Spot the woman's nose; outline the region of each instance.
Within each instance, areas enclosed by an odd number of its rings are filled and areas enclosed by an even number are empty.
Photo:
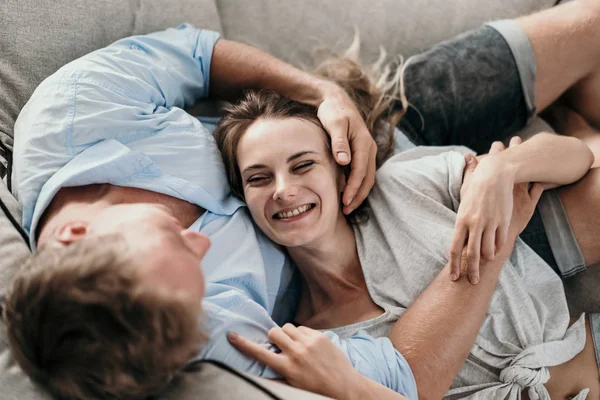
[[[293,197],[297,195],[298,191],[298,186],[294,183],[290,181],[292,180],[285,178],[280,178],[282,179],[277,179],[276,184],[275,191],[273,196],[273,200],[286,200]]]

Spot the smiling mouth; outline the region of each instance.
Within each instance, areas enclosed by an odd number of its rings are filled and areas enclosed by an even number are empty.
[[[310,204],[306,204],[289,211],[277,213],[272,217],[275,219],[283,220],[295,217],[305,213],[311,210],[316,207],[316,204],[312,203]]]

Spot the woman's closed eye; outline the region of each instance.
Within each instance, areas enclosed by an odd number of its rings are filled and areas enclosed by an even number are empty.
[[[302,172],[307,170],[314,165],[314,161],[304,161],[294,166],[293,169],[294,172]]]
[[[264,175],[252,175],[246,179],[246,184],[255,185],[264,183],[268,180],[268,176]]]

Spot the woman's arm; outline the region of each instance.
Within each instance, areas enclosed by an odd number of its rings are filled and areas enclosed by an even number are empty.
[[[535,184],[528,191],[528,183],[516,185],[513,192],[514,206],[507,239],[494,260],[484,262],[479,285],[472,285],[464,278],[453,282],[447,278],[451,266],[447,264],[434,280],[407,310],[394,326],[389,336],[394,346],[405,358],[409,364],[415,378],[420,399],[441,399],[447,391],[469,353],[484,319],[502,267],[512,250],[515,239],[527,224],[533,213],[543,189],[540,184]]]
[[[538,182],[543,183],[545,189],[572,183],[583,177],[594,163],[594,156],[589,147],[580,140],[574,137],[563,136],[549,133],[539,133],[520,145],[511,147],[504,151],[492,153],[485,156],[480,160],[478,168],[490,179],[502,175],[509,177],[513,184],[528,182]]]
[[[461,274],[460,261],[462,249],[467,241],[467,273],[472,284],[479,280],[479,270],[480,256],[487,260],[493,260],[497,249],[501,248],[507,236],[508,223],[512,208],[512,199],[511,192],[513,185],[524,182],[541,182],[547,188],[573,183],[585,175],[594,162],[594,156],[589,147],[577,138],[545,133],[541,133],[522,143],[518,137],[512,138],[510,147],[504,151],[504,146],[499,142],[493,143],[489,154],[481,157],[479,164],[473,173],[467,188],[461,191],[461,202],[457,214],[456,228],[450,249],[451,278],[456,280]]]

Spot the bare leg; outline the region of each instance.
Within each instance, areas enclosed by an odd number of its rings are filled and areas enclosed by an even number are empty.
[[[569,136],[577,137],[589,146],[596,158],[591,170],[579,181],[567,186],[559,187],[557,191],[585,260],[587,266],[600,261],[600,246],[598,242],[600,235],[600,225],[597,221],[600,216],[600,168],[593,168],[600,165],[600,136],[597,130],[591,126],[582,116],[561,102],[548,108],[542,115],[556,131]]]
[[[594,110],[585,102],[594,101],[590,104],[600,104],[600,92],[587,89],[590,85],[600,87],[600,0],[578,0],[560,5],[529,16],[522,17],[517,20],[529,38],[533,48],[537,66],[536,104],[538,111],[542,111],[556,100],[571,87],[576,86],[570,93],[570,97],[576,109],[589,121],[600,121],[600,108]],[[584,97],[580,101],[579,96]]]
[[[600,130],[593,127],[585,119],[582,115],[570,108],[571,106],[565,101],[559,101],[559,103],[551,106],[545,111],[541,115],[554,129],[557,132],[564,135],[576,137],[585,143],[591,149],[595,156],[595,160],[592,168],[600,167]]]
[[[582,252],[586,265],[594,264],[600,262],[600,247],[599,243],[600,233],[600,206],[600,168],[594,168],[588,172],[586,176],[579,181],[571,185],[565,186],[557,189],[575,236]]]

